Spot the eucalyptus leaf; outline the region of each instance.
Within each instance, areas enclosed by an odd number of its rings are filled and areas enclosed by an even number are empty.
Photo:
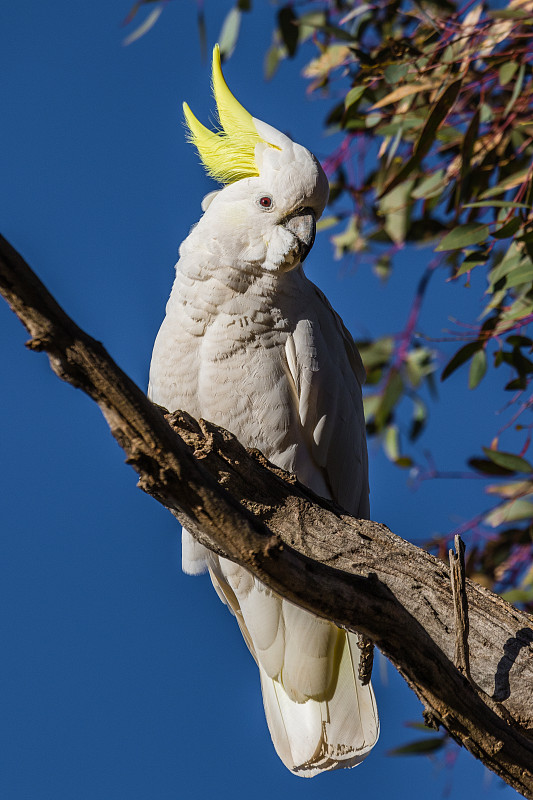
[[[523,224],[522,220],[517,216],[513,216],[503,225],[497,229],[492,232],[492,236],[498,239],[510,238],[516,234]]]
[[[384,439],[384,450],[389,459],[394,462],[398,459],[400,454],[399,441],[399,431],[397,425],[391,425],[386,428]]]
[[[514,85],[512,94],[510,99],[503,113],[504,118],[508,116],[520,94],[522,87],[524,79],[525,73],[525,63],[522,63],[518,71],[517,77]]]
[[[444,369],[441,376],[441,381],[445,380],[457,369],[463,364],[472,358],[474,354],[482,348],[482,342],[478,341],[470,342],[459,349],[448,363]]]
[[[222,60],[229,58],[232,54],[235,48],[239,35],[241,19],[241,12],[238,7],[233,7],[227,14],[223,22],[218,41]]]
[[[515,499],[503,504],[495,509],[485,516],[485,523],[490,526],[495,528],[505,523],[522,520],[528,520],[533,518],[533,503],[520,499]]]
[[[510,82],[516,72],[518,68],[518,64],[513,61],[503,63],[499,70],[499,82],[501,86],[504,86]]]
[[[444,170],[439,170],[434,173],[422,179],[411,192],[412,197],[416,199],[425,198],[432,196],[436,189],[440,188],[443,189],[446,183]]]
[[[397,63],[399,64],[391,64],[385,68],[384,75],[385,80],[390,84],[394,84],[406,77],[409,68],[407,64]]]
[[[431,110],[418,139],[414,147],[413,155],[381,193],[386,194],[402,182],[421,164],[422,160],[429,152],[434,141],[439,128],[453,106],[458,96],[462,83],[462,78],[459,78],[446,87]]]
[[[455,274],[456,278],[470,271],[480,264],[485,264],[488,259],[487,253],[483,251],[472,251],[467,253],[467,254],[458,270]]]
[[[275,41],[265,54],[264,65],[264,70],[265,78],[268,80],[272,79],[276,72],[280,62],[283,57],[283,51]]]
[[[511,453],[494,450],[484,447],[483,449],[487,457],[497,465],[510,471],[517,472],[529,473],[533,471],[533,468],[529,462],[520,456]]]
[[[484,191],[480,196],[481,199],[492,197],[503,193],[525,182],[529,178],[530,167],[528,167],[519,169],[496,184],[492,187]]]
[[[388,419],[390,414],[402,395],[403,391],[403,381],[398,371],[395,370],[390,373],[388,381],[382,396],[380,404],[375,415],[375,423],[379,431],[384,426]]]
[[[471,390],[476,388],[478,386],[485,374],[487,369],[487,362],[485,350],[478,350],[474,355],[471,362],[469,374],[469,381],[468,385]]]
[[[299,29],[297,25],[298,19],[291,4],[287,4],[278,11],[278,25],[283,42],[285,45],[289,58],[293,58],[297,51],[299,36]]]
[[[533,281],[533,263],[528,260],[525,263],[508,273],[505,280],[505,284],[506,288],[510,288]]]
[[[352,87],[345,98],[344,106],[346,110],[360,99],[363,95],[366,89],[366,86],[359,86]]]
[[[484,200],[486,201],[478,201],[464,204],[462,208],[482,208],[487,207],[492,208],[515,209],[529,209],[532,207],[526,204],[512,201]]]
[[[503,599],[512,604],[524,604],[533,601],[533,587],[527,589],[515,589],[502,593]]]
[[[450,231],[441,241],[435,251],[443,251],[461,249],[465,247],[483,242],[489,237],[489,229],[488,225],[476,223],[468,223],[458,226]]]
[[[434,753],[441,749],[445,746],[448,737],[446,735],[432,736],[428,735],[426,738],[414,741],[406,745],[401,746],[388,751],[388,755],[391,756],[419,755]]]

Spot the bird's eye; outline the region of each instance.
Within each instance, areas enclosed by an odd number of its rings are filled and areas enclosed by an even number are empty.
[[[264,196],[263,196],[259,199],[259,203],[261,207],[266,209],[271,208],[273,202],[271,197],[267,195]]]

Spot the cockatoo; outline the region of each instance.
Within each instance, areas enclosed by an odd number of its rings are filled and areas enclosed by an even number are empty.
[[[275,465],[291,472],[318,495],[331,499],[358,518],[369,518],[368,470],[361,388],[365,373],[354,341],[321,291],[305,275],[301,265],[313,245],[316,223],[328,200],[328,179],[313,154],[271,126],[251,116],[230,92],[222,74],[219,49],[214,47],[212,81],[220,126],[216,133],[203,126],[184,103],[187,131],[209,175],[224,186],[203,198],[203,215],[180,247],[174,284],[154,347],[150,371],[149,398],[171,411],[180,409],[225,427],[247,447],[257,448]],[[280,597],[242,567],[205,549],[184,529],[182,533],[182,566],[185,573],[198,574],[208,570],[216,592],[235,616],[259,671],[266,719],[275,748],[283,763],[296,775],[310,777],[324,771],[360,764],[378,740],[379,726],[373,689],[357,677],[360,654],[356,636]]]

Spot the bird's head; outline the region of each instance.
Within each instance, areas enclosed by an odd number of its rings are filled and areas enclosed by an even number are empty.
[[[221,246],[226,242],[239,259],[259,264],[271,271],[292,269],[304,260],[313,244],[317,220],[324,210],[328,197],[328,180],[317,159],[305,148],[271,126],[251,116],[230,92],[222,73],[219,48],[214,47],[212,81],[220,128],[215,133],[202,125],[184,103],[184,111],[190,140],[196,147],[208,174],[225,186],[205,197],[202,206],[205,213],[202,228],[207,224],[216,227]]]

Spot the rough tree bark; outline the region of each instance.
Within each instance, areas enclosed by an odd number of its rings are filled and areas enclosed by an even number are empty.
[[[0,291],[31,334],[28,348],[47,352],[53,369],[63,379],[86,392],[98,403],[113,433],[139,477],[139,486],[163,504],[206,545],[246,567],[273,589],[311,611],[370,637],[394,664],[424,704],[426,721],[443,726],[463,746],[523,795],[533,799],[533,619],[461,574],[462,553],[452,559],[452,568],[390,532],[384,525],[352,518],[336,506],[314,495],[288,474],[272,466],[259,452],[247,452],[230,433],[208,422],[195,420],[183,412],[167,414],[149,402],[143,392],[120,370],[100,344],[82,331],[62,310],[20,255],[0,236]]]

